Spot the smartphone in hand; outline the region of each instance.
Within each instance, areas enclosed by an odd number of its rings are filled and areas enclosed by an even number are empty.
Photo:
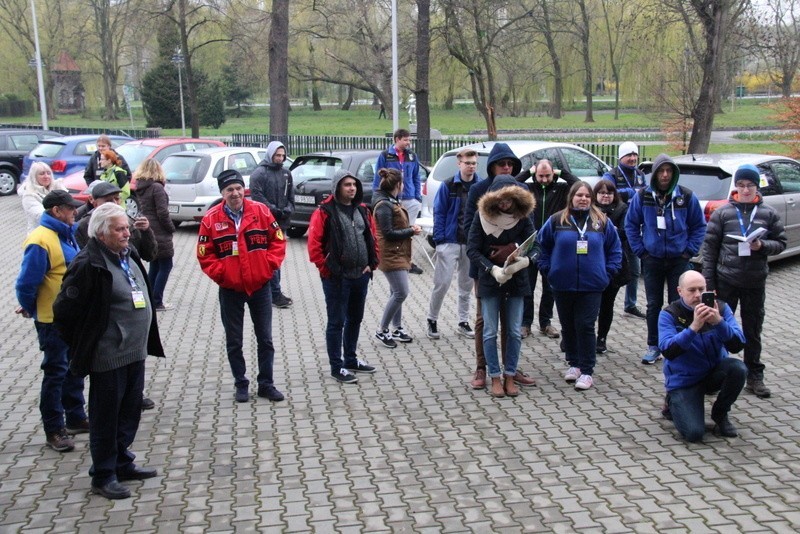
[[[701,302],[705,305],[710,307],[714,307],[715,303],[715,296],[714,292],[707,291],[702,293],[701,298]]]

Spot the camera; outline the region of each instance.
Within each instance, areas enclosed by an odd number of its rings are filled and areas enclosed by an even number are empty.
[[[714,307],[715,303],[715,296],[714,292],[707,291],[702,293],[701,298],[701,302],[705,305],[710,307]]]

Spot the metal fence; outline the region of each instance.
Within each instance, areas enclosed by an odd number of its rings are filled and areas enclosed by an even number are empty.
[[[287,148],[289,153],[295,156],[313,152],[339,150],[384,150],[391,144],[391,140],[381,136],[362,137],[358,136],[305,136],[297,135],[273,136],[266,134],[233,134],[231,140],[228,144],[232,146],[257,146],[266,147],[269,142],[277,140],[283,143]],[[427,165],[432,165],[443,153],[465,145],[487,140],[483,137],[462,137],[443,139],[414,139],[414,149],[420,161]],[[591,152],[611,166],[615,165],[618,160],[618,149],[619,143],[579,143],[573,143]],[[640,161],[645,159],[645,147],[640,145]]]
[[[161,135],[161,128],[133,129],[99,128],[69,127],[53,126],[47,129],[65,135],[100,135],[100,134],[129,136],[136,139],[149,138],[159,138]],[[0,124],[0,129],[42,129],[41,124]]]

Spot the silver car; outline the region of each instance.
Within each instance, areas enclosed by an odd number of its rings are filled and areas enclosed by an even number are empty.
[[[265,149],[256,147],[234,148],[220,147],[190,151],[178,152],[167,157],[162,164],[167,179],[166,190],[169,196],[169,209],[171,219],[177,224],[186,221],[200,221],[210,207],[221,199],[217,178],[223,170],[234,169],[242,174],[249,195],[249,177],[266,154]]]
[[[593,186],[610,167],[593,154],[573,144],[541,141],[511,141],[503,141],[522,162],[522,169],[528,169],[537,161],[544,159],[551,160],[557,168],[565,168],[580,179],[590,182]],[[495,142],[483,142],[467,145],[447,152],[441,156],[434,166],[423,188],[423,203],[421,217],[433,217],[433,202],[439,187],[443,181],[455,175],[457,171],[457,154],[462,150],[470,148],[478,152],[478,176],[487,177],[486,162]]]
[[[731,192],[734,188],[733,175],[742,164],[754,164],[760,171],[760,193],[765,203],[773,207],[779,214],[784,224],[787,238],[787,247],[782,254],[769,257],[770,261],[776,259],[800,254],[800,163],[791,158],[775,155],[733,153],[721,154],[684,155],[673,158],[680,170],[679,185],[687,187],[692,190],[700,202],[707,221],[715,209],[727,203]],[[653,162],[646,162],[641,165],[642,170],[648,174],[648,184]],[[691,261],[697,265],[700,261],[701,254]]]

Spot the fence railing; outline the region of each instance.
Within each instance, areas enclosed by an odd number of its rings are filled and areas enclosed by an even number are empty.
[[[54,131],[66,135],[98,135],[102,134],[113,135],[122,135],[131,137],[136,139],[149,138],[159,138],[161,135],[161,128],[133,129],[101,128],[67,127],[59,126],[54,126],[47,128],[51,131]],[[0,124],[0,129],[41,129],[41,124]]]
[[[381,136],[305,136],[297,135],[273,136],[266,134],[233,134],[228,144],[232,146],[258,146],[265,147],[272,141],[281,141],[287,148],[288,153],[295,156],[313,152],[340,150],[384,150],[391,144],[391,140]],[[427,165],[431,165],[444,153],[467,144],[483,141],[485,137],[462,137],[443,139],[414,139],[414,149],[420,161]],[[608,164],[614,166],[617,162],[618,143],[579,143],[573,143],[591,152]],[[645,160],[645,146],[640,146],[640,160]]]

